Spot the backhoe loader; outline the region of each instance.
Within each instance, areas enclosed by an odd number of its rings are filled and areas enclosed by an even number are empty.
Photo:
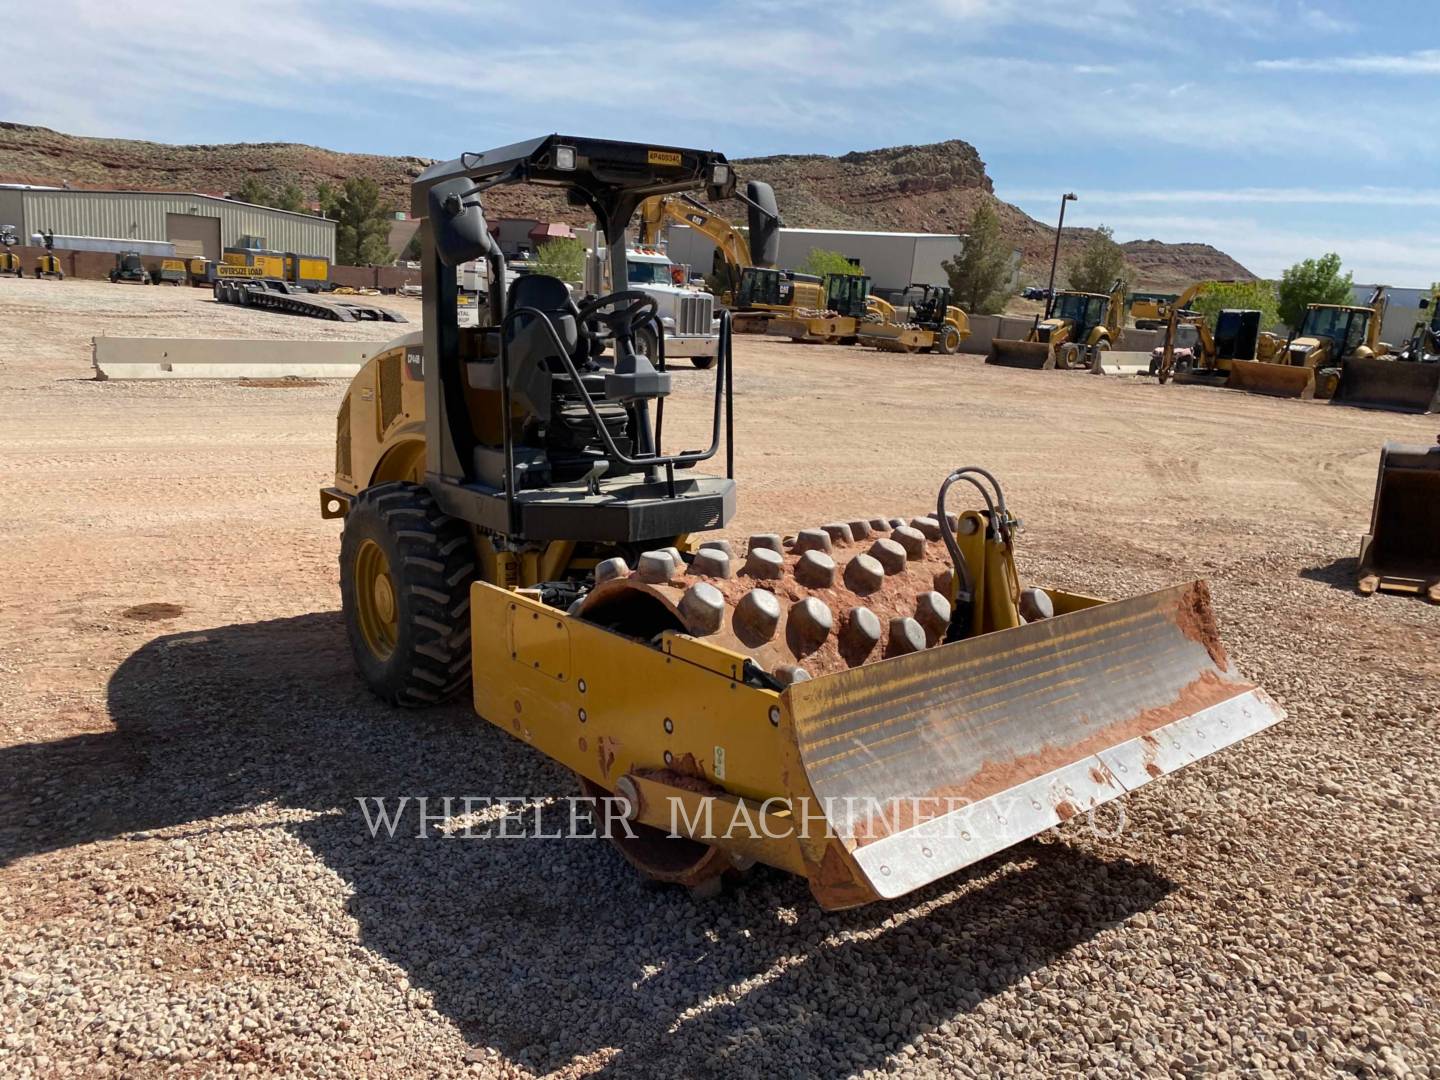
[[[643,246],[654,246],[660,243],[660,231],[666,223],[682,224],[697,230],[715,245],[712,276],[722,282],[716,300],[731,309],[734,333],[763,333],[774,309],[783,306],[779,298],[780,272],[772,271],[778,254],[778,232],[781,222],[772,186],[763,182],[749,180],[743,200],[747,206],[748,234],[743,233],[700,201],[685,193],[652,197],[641,204],[638,243]],[[756,298],[768,292],[773,278],[777,295],[772,303]],[[769,275],[755,276],[754,270],[770,271]]]
[[[1065,591],[1021,586],[1013,553],[1018,523],[998,481],[981,467],[958,467],[946,477],[933,506],[908,519],[866,513],[795,533],[753,535],[743,550],[701,535],[724,529],[736,510],[733,447],[735,385],[730,318],[723,314],[705,447],[674,452],[663,445],[671,374],[633,348],[637,331],[654,322],[653,300],[630,290],[574,301],[560,280],[532,273],[492,292],[477,326],[458,323],[455,266],[484,257],[493,281],[504,281],[504,258],[486,224],[481,197],[497,185],[527,183],[557,190],[594,210],[617,281],[624,281],[625,225],[647,197],[704,189],[712,202],[734,190],[732,166],[715,152],[550,135],[430,165],[413,183],[411,213],[421,220],[424,331],[399,338],[366,361],[338,409],[335,482],[319,491],[322,517],[343,519],[339,573],[344,621],[358,671],[384,701],[418,707],[468,692],[478,715],[567,768],[604,811],[605,834],[644,875],[706,892],[757,861],[803,876],[822,907],[836,910],[910,892],[1276,723],[1281,711],[1237,672],[1219,640],[1206,586],[1197,581],[1112,603]],[[974,493],[976,507],[949,507],[951,489]],[[723,476],[696,471],[706,461],[724,461]]]
[[[1424,596],[1432,602],[1440,604],[1440,442],[1430,447],[1388,443],[1381,452],[1369,534],[1363,536],[1358,564],[1357,590],[1366,595],[1383,591]]]
[[[1338,385],[1331,401],[1336,403],[1406,412],[1427,413],[1440,411],[1440,290],[1430,297],[1420,299],[1420,310],[1431,309],[1428,324],[1423,318],[1417,322],[1408,342],[1396,352],[1383,355],[1350,355],[1343,360]]]
[[[1299,330],[1276,355],[1273,361],[1233,361],[1225,386],[1229,388],[1282,397],[1330,399],[1335,393],[1343,361],[1383,356],[1389,348],[1378,340],[1388,300],[1385,295],[1386,285],[1376,287],[1366,306],[1310,304]]]
[[[950,303],[953,294],[949,287],[912,283],[902,293],[901,306],[905,313],[902,317],[896,307],[877,297],[870,298],[870,315],[858,328],[859,344],[884,351],[915,353],[919,351],[953,354],[969,333],[969,318],[962,309]]]
[[[1063,291],[1056,293],[1043,320],[1037,317],[1025,341],[994,338],[985,362],[1004,366],[1037,369],[1097,369],[1103,361],[1103,354],[1111,349],[1119,339],[1125,309],[1126,281],[1116,279],[1109,294]]]

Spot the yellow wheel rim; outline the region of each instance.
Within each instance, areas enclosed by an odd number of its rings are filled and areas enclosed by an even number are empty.
[[[386,556],[382,549],[373,540],[364,540],[361,545],[355,559],[355,598],[359,627],[368,648],[378,660],[387,660],[395,650],[398,632],[398,607],[394,584]]]

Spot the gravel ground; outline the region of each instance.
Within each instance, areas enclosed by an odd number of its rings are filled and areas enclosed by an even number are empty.
[[[508,794],[543,800],[552,823],[573,787],[567,775],[460,706],[406,715],[377,706],[352,675],[337,609],[337,526],[317,519],[315,489],[328,480],[339,382],[263,390],[230,384],[89,382],[88,338],[95,333],[387,337],[391,326],[329,324],[216,306],[200,291],[0,280],[1,535],[7,572],[0,579],[0,1071],[6,1075],[671,1076],[1334,1074],[1440,1076],[1436,914],[1440,609],[1398,597],[1359,598],[1348,589],[1383,438],[1434,439],[1435,420],[1084,375],[992,370],[972,358],[906,357],[742,339],[738,347],[740,535],[925,508],[945,468],[963,461],[993,466],[1026,523],[1021,569],[1034,579],[1117,597],[1203,575],[1211,581],[1230,654],[1290,712],[1283,725],[1142,790],[1091,828],[1081,819],[902,900],[835,915],[818,910],[801,881],[763,869],[712,901],[645,886],[603,842],[369,838],[357,796]],[[679,443],[699,424],[709,376],[683,373],[667,427]]]

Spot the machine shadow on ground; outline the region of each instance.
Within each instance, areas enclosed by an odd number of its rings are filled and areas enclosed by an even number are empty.
[[[366,796],[566,797],[576,792],[571,778],[540,755],[476,717],[465,703],[415,714],[379,705],[353,673],[340,616],[333,612],[158,637],[124,660],[109,681],[108,707],[117,731],[0,749],[0,771],[18,808],[0,834],[0,862],[142,831],[189,824],[214,827],[213,819],[267,802],[320,813],[287,827],[354,889],[348,904],[365,946],[399,966],[470,1041],[541,1072],[602,1050],[614,1075],[718,1074],[810,1058],[821,1075],[873,1066],[1103,930],[1159,902],[1174,886],[1145,865],[1100,860],[1062,842],[1034,841],[900,901],[837,914],[820,911],[799,879],[761,868],[713,901],[646,885],[604,841],[498,838],[416,840],[413,816],[392,838],[372,839],[356,800]],[[755,1027],[756,1009],[708,1001],[774,971],[743,995],[774,1023]],[[916,981],[916,972],[935,971],[920,994],[899,1000],[887,988]],[[562,801],[543,813],[547,833],[569,813]],[[940,901],[916,918],[901,918],[915,903]]]
[[[1358,569],[1358,560],[1354,557],[1342,557],[1325,564],[1302,568],[1299,572],[1299,578],[1320,583],[1350,594],[1355,594]]]

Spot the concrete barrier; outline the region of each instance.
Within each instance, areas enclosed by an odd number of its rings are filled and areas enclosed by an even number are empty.
[[[258,378],[352,378],[365,360],[385,347],[385,341],[340,341],[168,338],[97,337],[93,339],[93,363],[97,379]]]
[[[1105,352],[1098,374],[1127,375],[1148,374],[1151,355],[1149,351],[1127,351],[1116,350]]]
[[[1033,325],[1033,317],[1017,317],[998,315],[969,315],[970,333],[960,347],[960,352],[978,354],[989,354],[992,340],[997,337],[1010,340],[1024,339]]]

